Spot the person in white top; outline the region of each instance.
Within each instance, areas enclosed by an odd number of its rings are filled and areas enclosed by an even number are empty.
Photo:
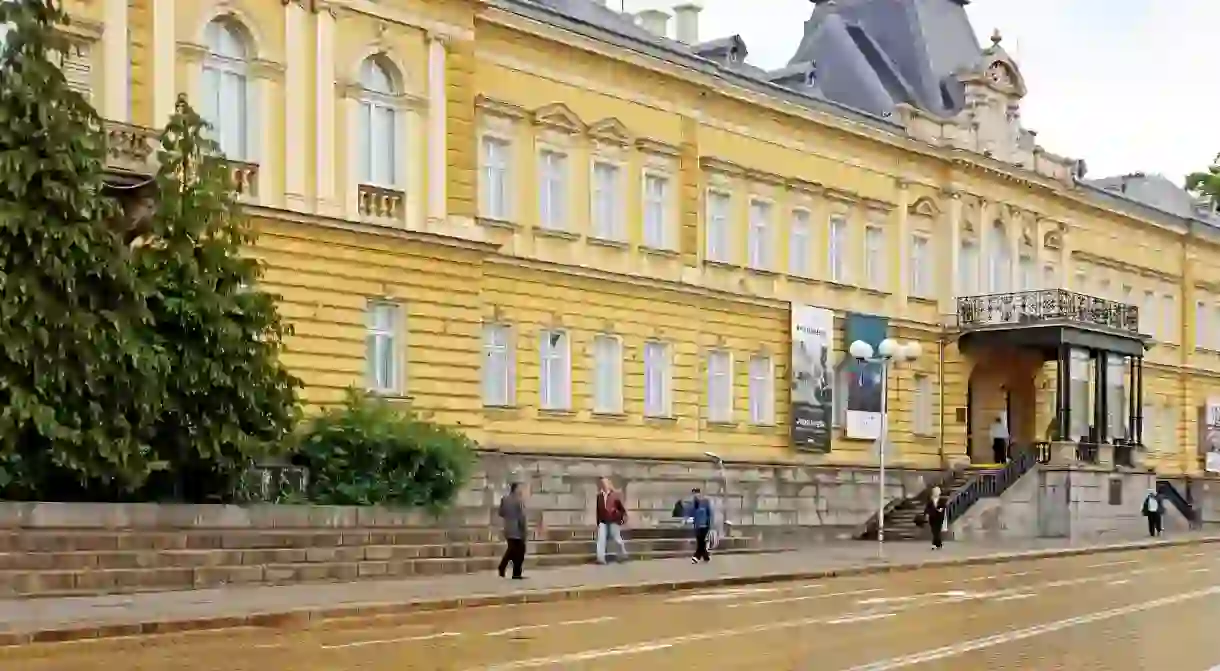
[[[1006,463],[1008,454],[1008,449],[1010,438],[1008,428],[1003,415],[997,415],[990,428],[990,434],[994,455],[995,463]]]

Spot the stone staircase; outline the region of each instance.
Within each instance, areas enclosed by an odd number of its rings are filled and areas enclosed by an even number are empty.
[[[915,496],[901,500],[891,509],[886,511],[884,539],[888,541],[901,541],[931,539],[930,532],[926,524],[921,527],[916,522],[917,517],[922,516],[931,487]],[[978,471],[958,470],[948,475],[939,485],[943,494],[952,499],[954,495],[967,487]]]
[[[160,528],[110,529],[50,528],[44,526],[32,529],[0,528],[0,597],[23,597],[84,595],[210,588],[237,585],[267,585],[457,574],[494,570],[504,548],[494,528],[419,528],[387,527],[303,528]],[[593,562],[595,551],[592,528],[551,528],[534,532],[527,560],[527,567],[572,565]],[[681,557],[694,551],[689,530],[676,527],[625,529],[626,542],[633,560]],[[721,539],[717,553],[763,552],[756,539],[739,536]]]

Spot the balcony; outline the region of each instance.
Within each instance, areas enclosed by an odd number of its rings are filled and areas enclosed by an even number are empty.
[[[963,297],[958,299],[957,308],[959,328],[970,329],[1001,326],[1025,326],[1048,323],[1069,324],[1122,331],[1139,336],[1139,307],[1060,289],[1041,290]]]
[[[105,120],[103,127],[107,143],[106,169],[108,173],[108,182],[121,186],[143,182],[152,177],[156,170],[156,158],[157,132],[149,128]]]

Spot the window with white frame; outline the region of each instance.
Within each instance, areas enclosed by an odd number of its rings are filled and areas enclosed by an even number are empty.
[[[492,219],[508,221],[512,219],[510,175],[511,155],[512,145],[507,139],[491,135],[484,135],[481,140],[480,160],[482,164],[480,188],[480,203],[482,216]]]
[[[847,357],[837,363],[834,367],[832,406],[832,426],[836,428],[846,426],[847,402],[857,364],[854,359]]]
[[[593,166],[592,183],[592,225],[593,237],[605,240],[625,241],[624,220],[621,175],[622,171],[619,165],[605,161],[595,161]]]
[[[1139,320],[1141,333],[1148,334],[1158,338],[1161,331],[1160,326],[1157,321],[1157,304],[1155,292],[1146,289],[1143,296],[1143,301],[1140,308]]]
[[[933,273],[931,255],[931,246],[928,237],[921,235],[915,235],[911,237],[910,260],[910,294],[919,297],[930,297],[933,293]]]
[[[997,221],[993,225],[989,238],[988,263],[989,277],[987,290],[992,293],[1003,293],[1011,290],[1012,255],[1006,229],[1002,223]]]
[[[764,200],[752,199],[750,205],[748,242],[748,265],[753,268],[760,269],[770,269],[772,260],[772,233],[771,220],[772,208],[771,203]]]
[[[483,327],[483,350],[484,356],[482,372],[483,381],[483,405],[493,407],[505,407],[513,404],[515,382],[513,332],[509,325],[497,323],[486,323]]]
[[[866,283],[869,288],[881,290],[885,288],[886,280],[885,239],[884,229],[878,226],[870,225],[865,227],[865,250],[864,266]]]
[[[714,262],[727,263],[731,262],[731,225],[730,218],[732,202],[730,194],[717,191],[709,191],[707,195],[706,228],[706,259]]]
[[[656,249],[667,249],[671,246],[670,239],[670,181],[667,176],[647,171],[644,176],[643,195],[644,204],[643,239],[644,246]]]
[[[1208,323],[1210,316],[1210,311],[1205,301],[1200,300],[1196,301],[1195,312],[1195,324],[1194,331],[1196,346],[1197,349],[1210,349],[1212,344],[1209,334],[1210,329]]]
[[[401,181],[398,171],[398,153],[404,138],[400,138],[398,130],[399,114],[394,98],[398,92],[389,66],[383,57],[373,56],[366,59],[361,67],[358,130],[359,151],[358,155],[360,183],[384,187],[398,187]]]
[[[1059,288],[1060,284],[1056,267],[1052,264],[1044,264],[1042,272],[1042,289],[1054,289]]]
[[[570,401],[570,351],[568,335],[564,330],[546,329],[541,332],[539,340],[540,347],[539,408],[546,410],[569,410],[571,406]]]
[[[645,374],[644,405],[645,416],[652,417],[667,418],[672,415],[671,386],[672,382],[670,353],[668,344],[658,341],[648,341],[644,347],[644,370]]]
[[[731,352],[721,350],[714,350],[708,353],[707,372],[707,390],[708,420],[714,423],[730,423],[733,418],[733,390],[732,371],[733,361]]]
[[[978,288],[978,268],[979,258],[977,245],[971,240],[962,240],[960,244],[957,283],[957,293],[958,297],[975,295],[979,293]]]
[[[807,277],[811,275],[811,256],[812,242],[811,217],[809,211],[802,209],[795,209],[792,214],[791,226],[789,234],[789,274],[797,276]]]
[[[1072,290],[1087,295],[1089,291],[1087,284],[1087,276],[1085,270],[1077,270],[1074,274]]]
[[[1212,308],[1207,332],[1212,350],[1220,350],[1220,304]]]
[[[749,365],[749,386],[750,418],[751,424],[763,426],[774,424],[774,393],[775,389],[774,370],[772,359],[769,355],[757,354],[751,357]]]
[[[1030,291],[1037,288],[1036,266],[1032,257],[1023,253],[1019,259],[1018,274],[1019,285],[1018,290],[1025,291]]]
[[[924,436],[933,435],[934,431],[934,416],[931,379],[927,374],[914,374],[914,397],[912,422],[915,434]]]
[[[1133,288],[1129,285],[1124,284],[1121,289],[1120,296],[1120,301],[1126,305],[1133,305],[1132,297],[1133,295]]]
[[[1174,295],[1166,293],[1161,297],[1161,322],[1163,326],[1162,337],[1163,342],[1176,343],[1180,332],[1178,326],[1179,319],[1177,310],[1176,299]]]
[[[543,228],[554,230],[563,230],[567,227],[568,181],[568,157],[565,153],[552,149],[544,149],[539,152],[538,192],[539,225]]]
[[[593,411],[598,414],[619,414],[623,411],[622,388],[623,384],[622,375],[622,342],[618,337],[606,334],[598,334],[593,340],[594,380]]]
[[[208,24],[205,31],[205,46],[207,50],[202,69],[200,114],[210,125],[210,135],[218,144],[221,151],[228,159],[247,162],[253,161],[254,154],[252,126],[252,89],[249,78],[250,42],[244,28],[230,17],[220,17]]]
[[[365,353],[367,369],[366,374],[366,387],[374,393],[389,394],[401,392],[403,379],[402,368],[402,356],[400,343],[402,323],[401,305],[385,301],[369,301],[366,311],[366,334]]]
[[[848,271],[846,259],[848,244],[848,222],[846,218],[840,215],[835,215],[830,218],[827,249],[828,255],[828,274],[831,281],[840,283],[848,281]]]

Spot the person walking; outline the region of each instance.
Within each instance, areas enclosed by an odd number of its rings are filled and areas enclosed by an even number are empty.
[[[607,543],[612,541],[615,545],[616,562],[627,562],[628,554],[621,532],[627,518],[627,510],[621,495],[608,478],[602,477],[598,483],[598,493],[595,512],[597,525],[596,534],[596,547],[597,563],[605,565],[607,560]]]
[[[1147,518],[1149,533],[1151,537],[1157,537],[1162,535],[1163,529],[1163,515],[1164,507],[1163,502],[1155,489],[1149,489],[1148,493],[1142,505],[1142,514]]]
[[[699,488],[694,488],[692,492],[689,517],[692,521],[694,530],[696,545],[695,552],[692,558],[692,563],[710,562],[710,555],[708,547],[708,539],[714,520],[714,514],[710,501],[703,496]]]
[[[524,487],[519,482],[512,482],[509,491],[500,501],[498,515],[503,520],[503,532],[506,548],[498,567],[499,577],[505,577],[507,567],[511,563],[513,568],[512,579],[517,580],[523,579],[523,565],[525,557],[528,534],[527,512],[526,508]]]
[[[1010,437],[1008,429],[1003,415],[997,415],[989,429],[995,461],[998,464],[1003,464],[1007,462],[1007,456]]]
[[[931,532],[933,550],[940,550],[943,546],[943,529],[947,506],[947,497],[942,494],[941,487],[933,487],[925,506],[925,516]]]

